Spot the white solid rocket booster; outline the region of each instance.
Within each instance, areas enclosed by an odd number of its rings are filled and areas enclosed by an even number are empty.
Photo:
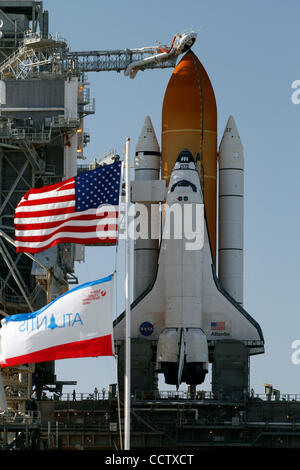
[[[139,200],[146,210],[142,212],[148,214],[148,220],[143,221],[148,226],[149,234],[148,239],[137,238],[134,243],[134,267],[135,271],[134,294],[134,298],[137,298],[148,288],[155,277],[157,266],[159,249],[158,242],[158,237],[151,237],[151,230],[155,231],[151,224],[158,224],[159,216],[159,208],[158,204],[147,202],[146,191],[146,183],[144,187],[145,200],[142,195]],[[159,180],[160,176],[160,149],[150,117],[146,116],[136,147],[135,160],[135,182],[147,182]],[[144,192],[141,187],[139,193]],[[138,212],[137,204],[136,208]]]
[[[244,207],[244,159],[243,148],[237,128],[233,117],[230,115],[219,148],[219,267],[218,271],[219,275],[219,280],[224,288],[239,304],[243,305],[243,229]]]

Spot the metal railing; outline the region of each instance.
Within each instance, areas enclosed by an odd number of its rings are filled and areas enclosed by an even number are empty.
[[[25,305],[26,303],[25,299],[24,298],[20,293],[20,295],[14,294],[9,294],[4,291],[8,288],[10,287],[2,280],[0,280],[0,299],[2,299],[5,303],[12,304]],[[30,301],[33,303],[36,299],[39,294],[42,290],[41,286],[37,283],[31,292],[29,296]]]
[[[0,298],[7,304],[11,304],[26,305],[26,302],[22,295],[11,295],[1,292],[0,293]]]
[[[54,116],[52,119],[51,123],[51,127],[69,127],[67,128],[75,127],[75,128],[79,126],[80,122],[78,118],[65,116],[66,115],[61,115],[57,116]]]
[[[29,32],[31,33],[25,33],[23,43],[26,45],[31,44],[35,44],[39,42],[45,41],[53,41],[56,43],[60,43],[64,45],[68,48],[68,43],[67,39],[61,37],[60,33],[56,33],[53,35],[49,33],[46,33],[38,34],[34,32]]]
[[[10,424],[40,424],[41,418],[40,412],[38,411],[26,411],[25,413],[10,411],[6,412],[0,413],[0,426],[4,426]]]
[[[50,141],[51,133],[50,131],[36,132],[32,132],[32,128],[21,128],[13,129],[7,128],[4,128],[0,129],[0,139],[23,140],[27,140],[31,142],[48,142]]]
[[[282,394],[278,396],[254,393],[255,394],[232,392],[234,393],[219,393],[208,391],[196,391],[194,394],[187,390],[185,391],[157,391],[135,392],[132,396],[132,401],[184,401],[188,400],[205,401],[221,401],[232,402],[248,400],[261,401],[300,402],[300,394]],[[56,400],[67,401],[98,400],[107,400],[114,397],[108,392],[102,392],[95,393],[80,393],[76,392],[74,396],[73,393],[63,393],[62,395],[54,397]]]
[[[57,422],[57,425],[52,423],[50,430],[53,433],[57,429],[59,433],[68,432],[76,432],[80,433],[85,432],[107,432],[111,430],[109,423],[89,424],[73,424],[63,423]],[[49,425],[41,425],[41,433],[44,434],[49,433]]]
[[[94,400],[105,400],[109,399],[109,393],[107,392],[103,392],[93,393],[95,392],[87,393],[77,393],[73,394],[72,392],[70,393],[64,393],[59,396],[60,395],[55,395],[54,399],[56,400],[63,401],[75,401]]]
[[[57,175],[56,174],[56,165],[54,165],[46,164],[45,167],[45,174]]]
[[[95,112],[96,107],[95,103],[95,98],[91,98],[93,99],[88,103],[82,106],[81,112],[85,114],[94,114]]]

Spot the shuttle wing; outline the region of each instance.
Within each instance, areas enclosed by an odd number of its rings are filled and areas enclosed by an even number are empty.
[[[211,346],[215,341],[227,339],[236,340],[243,342],[249,347],[250,354],[258,354],[264,352],[264,340],[262,331],[260,326],[245,309],[232,298],[222,286],[215,273],[215,269],[213,264],[208,236],[206,227],[205,232],[203,278],[203,329],[207,337],[208,343]]]

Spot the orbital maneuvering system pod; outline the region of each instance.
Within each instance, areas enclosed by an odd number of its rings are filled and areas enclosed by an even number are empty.
[[[243,298],[243,178],[244,160],[242,144],[233,118],[229,118],[220,147],[219,158],[219,169],[217,164],[216,107],[212,86],[203,67],[193,52],[189,51],[182,59],[173,72],[165,94],[162,117],[162,149],[161,154],[150,117],[146,118],[136,149],[135,160],[135,179],[132,183],[132,200],[139,215],[145,211],[143,225],[147,227],[148,237],[138,238],[134,241],[135,249],[134,301],[131,307],[132,368],[132,389],[150,390],[149,379],[155,389],[155,374],[162,373],[166,383],[178,386],[182,383],[195,386],[204,382],[210,363],[214,361],[214,350],[219,343],[238,342],[246,351],[247,356],[264,353],[264,340],[260,325],[242,308]],[[125,313],[116,319],[114,326],[114,335],[120,355],[125,338]],[[217,174],[219,170],[219,227],[217,231]],[[153,237],[159,225],[159,203],[161,207],[161,237]],[[216,272],[217,238],[219,242],[219,279]]]

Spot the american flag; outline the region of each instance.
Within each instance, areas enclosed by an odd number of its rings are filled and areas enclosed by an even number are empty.
[[[118,211],[121,170],[121,162],[116,162],[110,165],[103,166],[55,184],[35,189],[31,189],[25,194],[16,208],[14,220],[15,230],[15,241],[18,252],[24,252],[37,253],[45,250],[59,243],[75,243],[87,245],[92,244],[116,244],[118,235]]]
[[[225,323],[224,321],[222,322],[211,322],[211,330],[225,330]]]

